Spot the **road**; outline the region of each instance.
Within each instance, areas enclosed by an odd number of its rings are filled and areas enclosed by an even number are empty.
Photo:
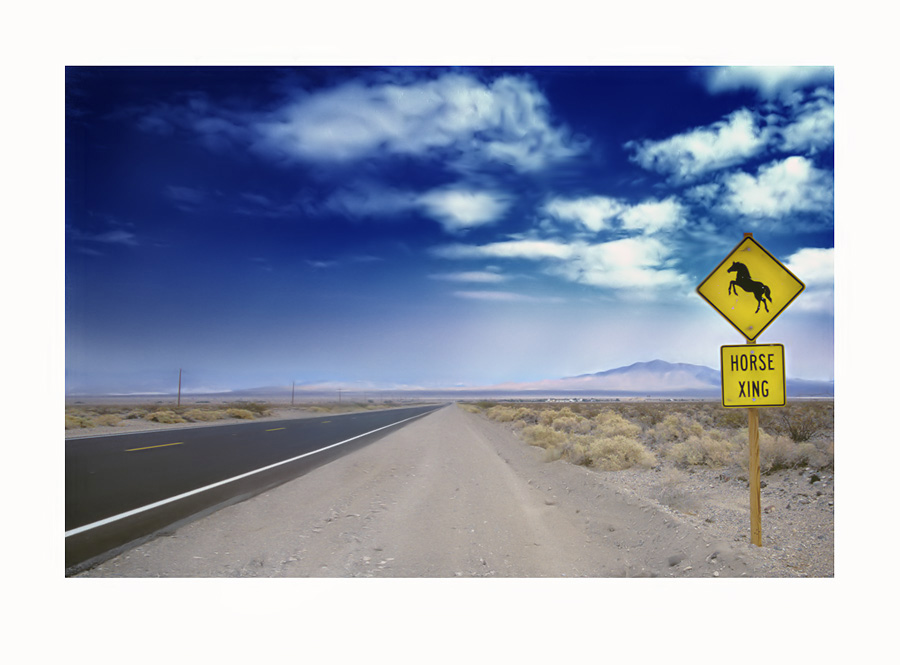
[[[237,502],[362,447],[397,427],[439,408],[434,405],[314,418],[166,430],[66,440],[66,567],[68,572],[147,537],[163,528],[170,528],[229,503]]]
[[[625,577],[637,576],[702,577],[766,574],[767,552],[754,552],[749,544],[711,538],[710,525],[618,489],[595,471],[563,462],[546,463],[543,450],[525,445],[511,430],[453,405],[391,430],[378,441],[240,503],[234,503],[78,574],[85,577]]]

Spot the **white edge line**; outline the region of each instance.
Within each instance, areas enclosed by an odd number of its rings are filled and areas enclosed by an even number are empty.
[[[428,415],[432,411],[429,411],[355,436],[340,442],[335,443],[319,449],[251,471],[199,488],[100,520],[65,532],[66,538],[150,510],[205,491],[275,468],[347,443],[382,430]]]

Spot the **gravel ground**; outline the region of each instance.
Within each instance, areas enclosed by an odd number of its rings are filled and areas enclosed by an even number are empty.
[[[681,472],[676,470],[600,472],[560,461],[544,462],[543,451],[524,444],[510,428],[452,405],[390,434],[363,449],[247,501],[226,508],[145,543],[77,576],[82,577],[414,577],[418,578],[495,577],[828,577],[834,574],[834,494],[832,477],[813,478],[808,471],[783,472],[765,477],[762,549],[749,544],[749,491],[745,482],[713,471]]]

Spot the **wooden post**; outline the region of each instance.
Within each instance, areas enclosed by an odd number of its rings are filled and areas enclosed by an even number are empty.
[[[755,545],[762,547],[761,522],[761,493],[759,439],[759,408],[748,408],[749,468],[750,505],[751,527],[751,542]],[[748,345],[755,345],[755,340],[748,340]]]
[[[759,417],[757,408],[749,408],[749,471],[751,526],[751,542],[755,545],[762,547],[761,520],[760,458],[759,449]]]

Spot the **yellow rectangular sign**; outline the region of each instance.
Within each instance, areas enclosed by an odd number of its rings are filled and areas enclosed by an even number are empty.
[[[724,407],[760,407],[785,406],[786,399],[784,359],[784,347],[780,344],[747,344],[721,347],[722,402]]]

